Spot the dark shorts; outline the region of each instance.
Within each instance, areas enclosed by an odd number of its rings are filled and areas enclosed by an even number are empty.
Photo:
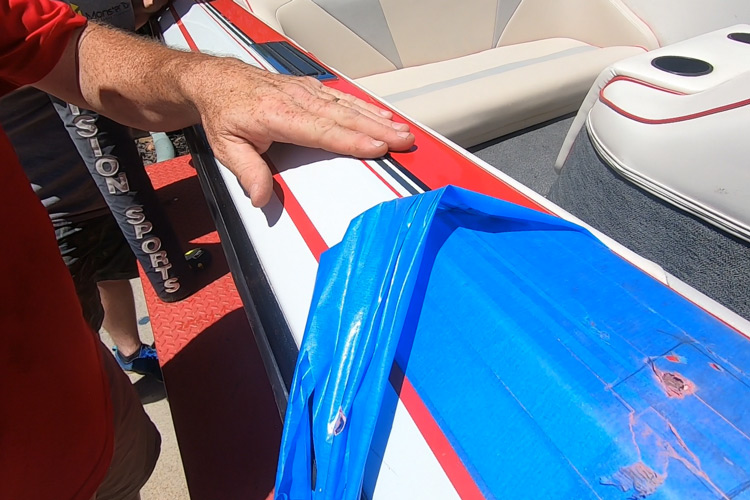
[[[85,318],[94,331],[99,331],[104,315],[97,285],[98,281],[119,280],[128,280],[139,276],[136,259],[112,214],[107,215],[84,221],[67,224],[55,229],[58,245],[64,261],[72,276]]]

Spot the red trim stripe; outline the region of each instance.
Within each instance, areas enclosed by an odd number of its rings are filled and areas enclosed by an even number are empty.
[[[600,91],[599,96],[600,101],[619,114],[637,122],[655,125],[675,123],[686,121],[750,105],[750,99],[743,100],[717,107],[690,114],[660,119],[654,119],[643,117],[627,111],[614,103],[605,96],[605,90],[612,84],[619,81],[625,81],[664,92],[677,95],[686,95],[686,94],[657,86],[652,84],[631,78],[618,76],[609,81]]]
[[[191,51],[200,52],[195,42],[184,25],[179,15],[175,10],[174,6],[170,5],[168,10],[174,19],[176,24],[184,37]]]
[[[221,12],[225,17],[246,34],[253,33],[250,37],[254,42],[259,43],[273,41],[290,41],[283,36],[251,14],[251,15],[241,6],[232,0],[211,0],[211,5]]]
[[[686,93],[672,89],[669,89],[652,83],[646,82],[629,76],[619,75],[613,78],[605,84],[605,87],[600,90],[600,95],[604,90],[607,86],[615,82],[622,81],[629,82],[641,85],[650,88],[664,92],[676,95],[687,95]]]
[[[364,160],[360,160],[372,173],[374,175],[384,184],[395,194],[397,198],[402,198],[402,195],[397,190],[372,168],[372,167],[368,162]]]
[[[394,362],[389,378],[392,385],[398,394],[400,399],[413,419],[428,445],[462,500],[481,500],[485,498],[474,479],[468,471],[466,467],[457,454],[454,448],[433,417],[414,387],[398,365]]]
[[[276,167],[266,155],[264,159],[272,171],[274,184],[273,188],[285,211],[286,211],[316,260],[319,262],[321,254],[329,248],[328,244],[324,240],[302,206],[296,198]]]

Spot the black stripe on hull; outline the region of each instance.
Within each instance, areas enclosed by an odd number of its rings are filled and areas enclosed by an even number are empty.
[[[394,185],[396,184],[406,190],[410,195],[414,195],[420,193],[413,185],[408,182],[401,176],[396,173],[396,167],[382,159],[372,160],[385,171],[392,180]]]
[[[394,165],[395,168],[405,176],[421,190],[421,192],[426,192],[432,190],[428,186],[400,163],[389,154],[384,157],[387,161]]]
[[[256,43],[245,33],[230,21],[215,7],[208,2],[200,2],[200,4],[206,8],[210,13],[214,15],[215,19],[222,24],[241,40],[249,47]]]

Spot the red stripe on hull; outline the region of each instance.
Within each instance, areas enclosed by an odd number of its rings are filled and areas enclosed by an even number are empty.
[[[186,28],[183,23],[179,15],[175,10],[173,6],[170,6],[169,11],[174,19],[176,24],[181,32],[187,43],[191,51],[200,52],[196,44]]]
[[[411,416],[428,445],[462,500],[481,500],[485,498],[464,464],[420,397],[399,366],[394,362],[389,379],[400,399]]]
[[[361,159],[361,161],[368,169],[374,175],[384,184],[389,188],[389,190],[395,194],[397,198],[402,198],[402,195],[389,183],[381,176],[365,161]]]
[[[273,41],[288,41],[285,37],[269,27],[253,15],[249,15],[247,11],[237,4],[232,0],[213,0],[209,3],[218,10],[229,20],[236,26],[249,36],[255,42],[259,43]]]
[[[274,191],[282,205],[318,263],[322,253],[329,248],[313,223],[283,178],[267,157],[264,158],[272,171],[274,183]]]

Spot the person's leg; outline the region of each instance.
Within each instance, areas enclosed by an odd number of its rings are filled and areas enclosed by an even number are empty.
[[[98,239],[92,247],[96,249],[93,265],[96,267],[96,280],[102,307],[104,312],[103,326],[115,344],[115,357],[122,369],[154,377],[161,380],[162,376],[156,351],[153,347],[143,344],[139,336],[134,296],[129,280],[138,277],[138,270],[135,257],[114,218],[110,215],[96,220],[96,232]]]
[[[109,335],[120,353],[125,357],[130,356],[140,349],[142,343],[139,336],[134,298],[132,289],[129,280],[113,280],[99,281],[98,285],[101,302],[104,310],[104,317],[102,325]]]

